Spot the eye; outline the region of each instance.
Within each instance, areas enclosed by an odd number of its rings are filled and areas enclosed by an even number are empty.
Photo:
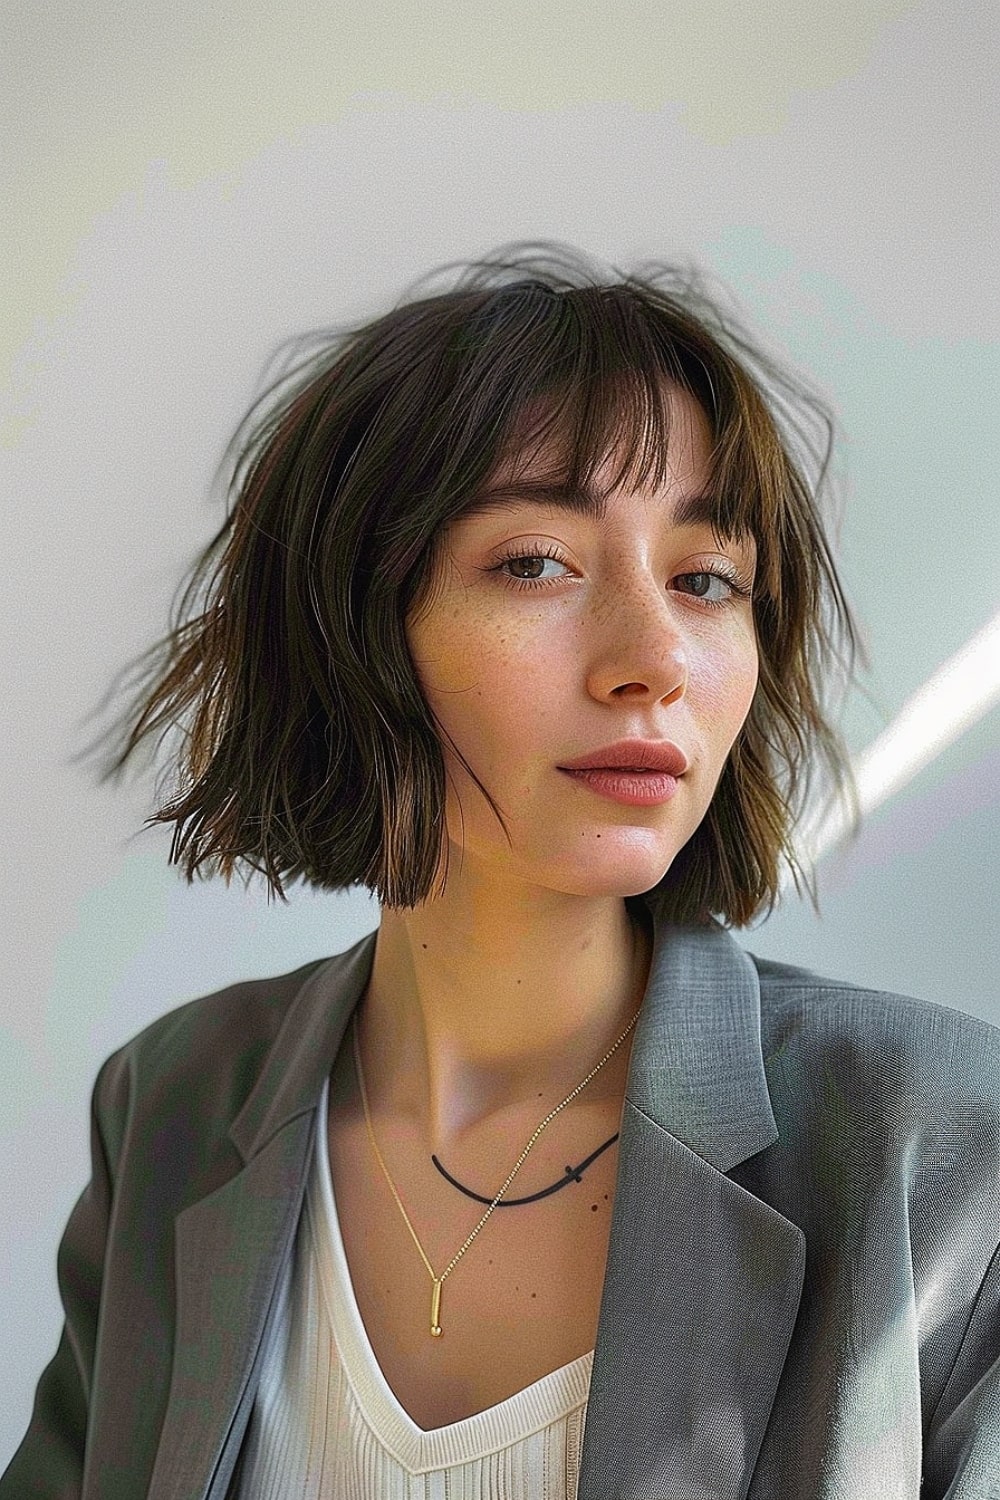
[[[675,581],[677,585],[687,585],[692,596],[709,605],[721,605],[727,603],[733,596],[748,597],[751,591],[739,578],[736,574],[721,566],[716,570],[706,570],[678,575]],[[688,592],[683,587],[680,592]]]
[[[569,566],[555,548],[536,545],[531,551],[511,552],[502,557],[495,567],[488,570],[501,572],[512,564],[530,563],[534,564],[553,561],[565,566]],[[508,574],[502,574],[511,586],[521,589],[528,588],[545,587],[552,583],[559,581],[558,578],[519,577]]]

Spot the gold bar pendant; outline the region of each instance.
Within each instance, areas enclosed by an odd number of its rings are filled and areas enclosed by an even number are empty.
[[[443,1332],[439,1322],[441,1293],[441,1280],[434,1278],[433,1283],[431,1303],[430,1334],[434,1337],[440,1337]]]

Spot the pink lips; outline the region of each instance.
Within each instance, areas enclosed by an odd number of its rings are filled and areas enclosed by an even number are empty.
[[[623,804],[632,806],[651,805],[666,802],[676,793],[679,778],[687,768],[687,756],[673,742],[636,739],[624,739],[585,754],[558,767],[560,771],[597,793]]]
[[[673,777],[681,776],[687,768],[687,758],[682,750],[672,742],[634,739],[618,741],[560,764],[560,769],[573,772],[583,770],[661,772]]]
[[[598,768],[571,770],[560,767],[560,771],[599,794],[626,805],[633,806],[652,805],[666,802],[675,794],[678,784],[677,778],[669,773],[655,770],[632,772],[610,768]]]

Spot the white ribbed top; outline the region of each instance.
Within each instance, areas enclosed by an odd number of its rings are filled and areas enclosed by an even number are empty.
[[[416,1425],[390,1389],[372,1349],[356,1301],[339,1228],[327,1148],[328,1083],[323,1085],[307,1189],[293,1254],[283,1284],[247,1438],[238,1500],[425,1500],[576,1500],[580,1452],[593,1357],[592,1350],[492,1407],[444,1427],[425,1430]]]

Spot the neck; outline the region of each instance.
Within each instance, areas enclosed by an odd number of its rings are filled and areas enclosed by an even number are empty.
[[[621,898],[585,898],[533,891],[530,900],[477,905],[451,896],[402,912],[385,909],[378,932],[371,976],[358,1015],[359,1041],[370,1104],[376,1114],[403,1116],[416,1123],[433,1150],[446,1150],[481,1123],[535,1125],[570,1093],[609,1052],[639,1008],[646,986],[653,943],[647,918],[634,922]],[[588,1107],[622,1100],[635,1027],[577,1097]]]

